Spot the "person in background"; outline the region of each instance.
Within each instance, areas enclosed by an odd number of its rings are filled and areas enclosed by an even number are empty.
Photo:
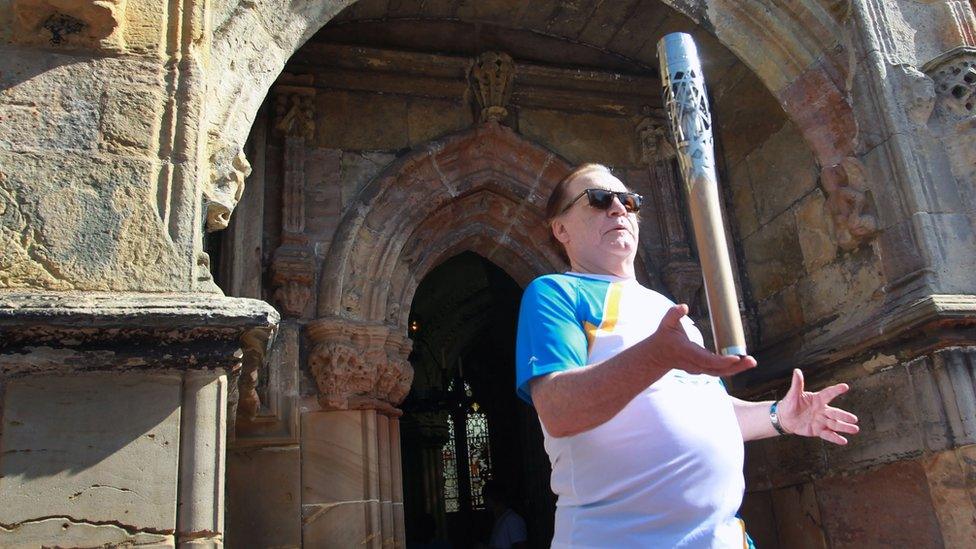
[[[484,485],[482,491],[486,504],[492,512],[494,519],[494,524],[488,546],[491,549],[527,549],[527,532],[525,520],[509,507],[509,496],[504,486],[498,480],[487,480]]]

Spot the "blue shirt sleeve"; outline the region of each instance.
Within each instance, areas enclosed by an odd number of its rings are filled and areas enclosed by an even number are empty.
[[[577,290],[572,284],[560,281],[553,277],[541,277],[531,282],[524,292],[520,308],[516,346],[516,389],[518,396],[528,403],[532,404],[529,381],[538,376],[585,365],[587,358],[587,342],[585,333],[577,312]]]

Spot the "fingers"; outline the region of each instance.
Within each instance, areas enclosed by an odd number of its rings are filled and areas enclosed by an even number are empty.
[[[698,367],[705,373],[718,376],[728,376],[736,374],[755,367],[757,364],[756,360],[750,356],[723,356],[705,352],[708,354],[703,359],[698,362]]]
[[[824,429],[819,435],[823,440],[839,445],[846,445],[849,441],[844,437],[835,432],[828,429]]]
[[[790,391],[796,390],[801,395],[804,391],[804,377],[802,372],[798,367],[793,370],[792,382],[791,383]]]
[[[850,434],[857,434],[859,431],[859,426],[855,424],[837,420],[835,419],[827,418],[826,425],[832,431]]]
[[[670,308],[665,315],[661,322],[661,327],[684,329],[681,326],[681,318],[687,315],[689,310],[687,305],[683,304],[679,304]]]
[[[846,393],[849,389],[849,385],[842,383],[828,387],[817,393],[822,399],[824,404],[828,404],[835,398],[840,395]]]
[[[828,418],[839,421],[852,424],[857,424],[858,420],[857,416],[851,413],[841,409],[830,407],[825,410],[825,414]]]

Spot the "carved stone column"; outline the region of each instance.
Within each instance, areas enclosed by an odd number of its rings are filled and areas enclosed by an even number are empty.
[[[283,145],[282,178],[282,229],[281,244],[274,254],[272,262],[272,283],[274,290],[273,300],[283,314],[293,317],[302,317],[311,299],[315,272],[314,254],[304,233],[305,225],[305,202],[304,197],[305,171],[304,167],[306,146],[314,136],[314,89],[305,87],[281,86],[276,89],[276,112],[275,131],[281,136]]]
[[[302,426],[303,542],[306,546],[344,547],[362,544],[372,547],[405,546],[399,424],[400,411],[395,407],[407,396],[413,377],[413,370],[407,359],[411,345],[409,339],[383,324],[357,322],[340,318],[321,318],[307,325],[306,332],[310,341],[309,369],[316,383],[321,411],[304,413]]]
[[[485,52],[476,59],[469,70],[469,77],[471,89],[480,107],[480,122],[500,121],[506,118],[509,113],[507,108],[511,97],[516,70],[514,61],[508,54],[497,52]]]
[[[648,167],[652,184],[652,195],[665,251],[665,260],[661,270],[662,279],[676,300],[687,304],[694,310],[697,296],[703,284],[700,265],[693,257],[687,231],[684,201],[680,185],[680,177],[675,167],[675,151],[672,144],[664,112],[658,109],[645,109],[645,117],[640,120],[636,129],[640,145],[641,159]]]
[[[424,511],[434,517],[439,531],[446,532],[446,523],[445,503],[443,499],[443,458],[442,451],[443,447],[449,440],[449,413],[445,410],[440,411],[422,412],[411,414],[412,418],[416,421],[420,437],[421,453],[421,474],[424,496]]]

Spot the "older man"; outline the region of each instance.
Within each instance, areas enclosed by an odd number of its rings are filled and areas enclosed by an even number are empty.
[[[585,163],[556,186],[546,208],[552,233],[567,255],[573,271],[537,278],[525,290],[520,312],[517,346],[517,393],[536,408],[543,427],[546,449],[552,464],[551,487],[558,497],[553,547],[742,547],[746,538],[743,523],[735,517],[743,495],[743,442],[787,433],[821,438],[839,444],[847,444],[842,433],[857,433],[857,417],[827,404],[849,388],[842,383],[816,393],[804,392],[802,373],[795,369],[789,393],[779,402],[745,402],[728,395],[719,377],[732,375],[757,366],[753,357],[723,357],[703,349],[701,334],[686,316],[688,309],[637,283],[633,263],[637,249],[640,196],[631,192],[604,166]]]

